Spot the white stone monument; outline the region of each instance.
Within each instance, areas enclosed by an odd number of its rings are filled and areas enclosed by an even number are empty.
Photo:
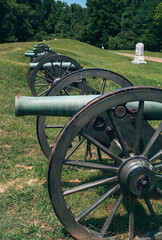
[[[137,43],[136,46],[136,50],[134,60],[131,62],[134,64],[145,64],[148,62],[144,61],[144,44],[142,43]]]

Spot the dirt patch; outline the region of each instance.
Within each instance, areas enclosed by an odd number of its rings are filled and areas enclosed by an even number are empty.
[[[10,146],[12,145],[6,144],[5,143],[4,148],[9,149],[13,146]]]
[[[32,166],[26,166],[17,164],[17,165],[14,166],[16,167],[26,169],[27,169],[31,170],[32,168]]]
[[[31,186],[36,185],[41,185],[45,184],[46,180],[46,179],[41,180],[37,179],[31,179],[27,181],[24,181],[24,180],[20,178],[16,178],[15,180],[5,183],[7,184],[1,185],[0,186],[0,193],[4,193],[9,187],[13,186],[14,189],[17,190],[21,189],[25,187],[25,185]],[[20,183],[22,184],[19,184]]]
[[[45,184],[46,180],[33,179],[29,179],[31,180],[24,182],[21,184],[15,187],[17,188],[14,189],[18,190],[24,188],[24,186],[25,184],[29,186],[37,185],[41,185]]]
[[[7,183],[3,185],[0,185],[0,193],[4,193],[8,188],[9,187],[13,185],[18,181],[20,181],[20,178],[16,178],[16,179]]]
[[[152,61],[162,63],[162,58],[158,58],[146,56],[143,57],[145,58],[143,59]],[[133,58],[136,56],[133,54],[122,53],[116,52],[111,52],[119,55],[128,56]]]
[[[24,49],[22,48],[18,47],[14,49],[14,51],[18,51],[16,50],[20,51]]]
[[[80,183],[82,181],[78,179],[72,179],[67,182],[72,183]]]

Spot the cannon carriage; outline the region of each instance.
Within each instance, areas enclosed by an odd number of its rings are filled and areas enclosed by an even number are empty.
[[[74,71],[81,69],[82,67],[79,63],[72,58],[63,55],[57,54],[51,54],[44,58],[38,63],[30,63],[29,68],[31,70],[33,70],[31,76],[30,75],[29,85],[33,96],[41,96],[46,94],[55,82],[59,80],[66,75],[67,75]]]
[[[52,54],[52,55],[56,53],[53,51],[52,50],[48,45],[44,43],[41,43],[37,45],[34,45],[34,47],[32,51],[26,51],[25,53],[25,57],[30,57],[30,62],[33,63],[37,64],[43,59]],[[30,80],[33,70],[33,68],[30,68],[30,63],[29,66],[27,74],[27,81],[29,88],[30,86]]]
[[[39,44],[38,46],[34,48],[34,51],[25,53],[25,56],[32,56],[31,61],[29,64],[29,68],[27,74],[27,81],[28,85],[31,90],[32,94],[35,96],[41,96],[47,94],[47,93],[52,86],[57,81],[62,77],[74,71],[81,69],[82,67],[78,62],[71,58],[63,55],[57,54],[50,49],[46,44]]]
[[[109,91],[117,88],[122,87],[132,86],[132,84],[129,80],[122,76],[114,72],[108,70],[96,68],[92,69],[82,69],[73,72],[63,77],[52,86],[50,90],[45,96],[59,96],[88,95],[92,95],[103,94]],[[57,136],[62,128],[63,128],[68,118],[64,119],[60,118],[56,118],[48,116],[38,116],[37,118],[36,125],[38,141],[43,152],[47,159],[49,159],[51,152],[52,147],[54,143],[54,136]],[[87,156],[90,152],[89,146],[87,146],[84,159],[86,160]]]
[[[81,70],[65,77],[66,81],[62,79],[55,84],[51,90],[51,95],[44,97],[16,97],[16,115],[39,115],[38,119],[43,118],[42,124],[46,125],[46,116],[72,116],[70,120],[61,126],[62,130],[55,141],[55,136],[52,151],[49,152],[48,187],[51,202],[54,210],[57,216],[68,232],[74,237],[79,240],[90,239],[113,239],[118,236],[118,228],[123,227],[124,231],[128,231],[130,240],[134,239],[138,235],[142,240],[151,239],[162,239],[162,234],[161,217],[152,200],[159,201],[162,193],[162,133],[162,89],[150,87],[133,87],[130,82],[116,74],[103,72],[98,75],[94,69],[91,73],[91,78],[99,77],[99,88],[94,88],[85,81],[90,75],[90,71],[86,70]],[[113,81],[123,88],[116,90],[114,85],[112,91],[106,93],[107,89],[105,83],[109,82],[104,79],[109,79]],[[72,96],[73,89],[67,87],[72,83],[77,83],[82,85],[77,96]],[[143,230],[143,225],[142,214],[148,214],[147,228]],[[122,219],[122,211],[126,211],[126,226],[123,226]],[[136,229],[136,222],[140,219],[140,229]],[[84,158],[88,148],[90,154]],[[118,227],[114,227],[114,222],[118,222]],[[41,134],[47,142],[45,133]],[[41,128],[36,128],[41,132]],[[45,125],[43,131],[45,132]]]

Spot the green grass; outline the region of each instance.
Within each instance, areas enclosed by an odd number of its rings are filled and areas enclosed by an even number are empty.
[[[15,95],[23,95],[32,96],[28,87],[26,77],[29,61],[29,59],[24,57],[25,51],[32,49],[35,42],[28,43],[13,43],[0,45],[0,124],[0,215],[0,239],[5,240],[34,239],[73,239],[64,229],[59,221],[53,212],[49,199],[46,179],[47,175],[48,163],[40,149],[36,135],[36,131],[35,126],[36,118],[32,116],[17,118],[15,115]],[[161,63],[147,61],[147,65],[135,65],[131,63],[132,58],[113,54],[110,50],[103,50],[84,43],[73,40],[65,39],[58,39],[53,41],[48,41],[47,44],[56,52],[73,58],[86,68],[104,68],[119,73],[128,79],[135,85],[146,85],[162,87],[162,70]],[[149,56],[162,57],[162,53],[155,53],[147,52],[145,55]],[[118,225],[113,227],[115,232]],[[74,175],[73,178],[80,177]],[[105,205],[102,209],[106,209]]]

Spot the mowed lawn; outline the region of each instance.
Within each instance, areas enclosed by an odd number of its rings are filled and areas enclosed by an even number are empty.
[[[47,177],[48,161],[44,156],[39,146],[36,134],[36,117],[32,116],[20,117],[15,117],[15,96],[18,95],[32,96],[32,95],[27,83],[27,73],[30,59],[24,56],[25,51],[32,49],[36,42],[30,42],[26,43],[16,43],[0,44],[0,220],[0,240],[37,239],[74,239],[66,231],[54,213],[49,198],[47,186]],[[147,61],[147,65],[135,65],[131,63],[132,57],[114,54],[109,50],[103,50],[87,44],[78,41],[67,39],[58,39],[46,42],[54,52],[73,58],[86,68],[101,68],[110,70],[122,75],[135,85],[142,85],[160,87],[162,88],[162,63]],[[162,52],[158,53],[147,52],[147,56],[162,58]],[[120,51],[122,52],[133,53],[133,51]]]

